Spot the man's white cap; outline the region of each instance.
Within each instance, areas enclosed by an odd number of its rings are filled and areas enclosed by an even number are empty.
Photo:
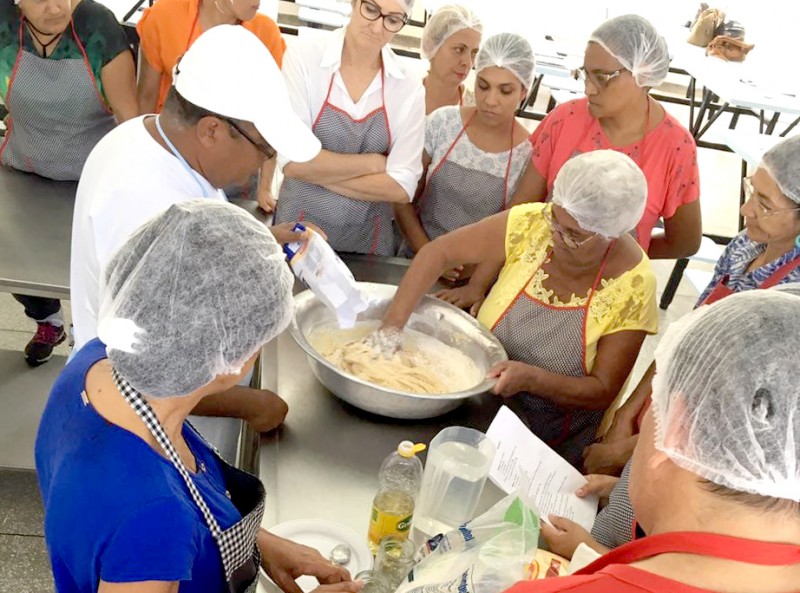
[[[261,135],[280,155],[293,162],[306,162],[316,157],[321,148],[320,142],[293,110],[281,71],[265,45],[253,34],[240,25],[218,25],[201,34],[179,61],[173,72],[173,85],[182,97],[197,106],[219,115],[253,123]]]

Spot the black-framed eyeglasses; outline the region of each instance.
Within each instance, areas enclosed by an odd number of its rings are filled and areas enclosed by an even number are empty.
[[[407,24],[409,17],[405,14],[401,16],[397,13],[383,13],[379,7],[375,4],[366,0],[360,0],[360,15],[369,21],[376,21],[381,17],[384,29],[392,33],[397,33]]]
[[[605,89],[611,82],[628,69],[623,68],[613,71],[589,71],[584,67],[582,66],[572,71],[572,76],[575,80],[579,80],[585,83],[588,79],[597,89]]]
[[[254,146],[269,160],[276,156],[277,151],[268,144],[266,146],[259,143],[254,140],[238,125],[231,119],[223,116],[216,116],[218,117],[234,129]]]

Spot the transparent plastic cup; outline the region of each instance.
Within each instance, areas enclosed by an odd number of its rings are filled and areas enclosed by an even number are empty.
[[[415,552],[415,547],[412,541],[396,536],[388,536],[381,539],[373,570],[385,576],[389,581],[393,589],[398,587],[405,579],[412,568]]]
[[[473,519],[483,488],[496,452],[496,445],[481,432],[467,427],[450,427],[439,432],[430,444],[420,493],[414,514],[414,527],[424,535],[430,537],[450,531]]]

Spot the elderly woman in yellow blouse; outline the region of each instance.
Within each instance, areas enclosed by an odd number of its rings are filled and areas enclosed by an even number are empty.
[[[531,429],[573,465],[580,466],[582,450],[594,440],[605,410],[623,389],[647,333],[657,332],[656,283],[648,258],[630,233],[642,217],[648,189],[644,174],[629,157],[615,151],[603,150],[580,155],[567,162],[556,178],[552,203],[537,203],[518,206],[440,237],[422,248],[406,274],[385,317],[378,344],[399,344],[399,333],[422,295],[444,271],[463,264],[502,263],[501,275],[478,312],[478,319],[499,338],[511,359],[492,368],[488,376],[498,379],[493,393],[507,399]]]

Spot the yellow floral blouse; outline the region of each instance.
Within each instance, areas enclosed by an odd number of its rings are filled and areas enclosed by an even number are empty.
[[[523,288],[528,295],[553,307],[574,307],[586,304],[588,293],[574,296],[566,303],[561,302],[552,292],[544,288],[543,281],[548,277],[541,267],[553,243],[551,228],[543,214],[544,210],[552,208],[550,204],[536,203],[517,206],[510,211],[505,238],[506,261],[497,281],[479,311],[478,320],[488,328],[492,328]],[[638,330],[653,334],[658,332],[658,315],[656,301],[656,281],[648,258],[645,253],[636,267],[611,280],[602,279],[590,302],[586,341],[586,369],[592,370],[598,342],[603,336],[626,330]]]

